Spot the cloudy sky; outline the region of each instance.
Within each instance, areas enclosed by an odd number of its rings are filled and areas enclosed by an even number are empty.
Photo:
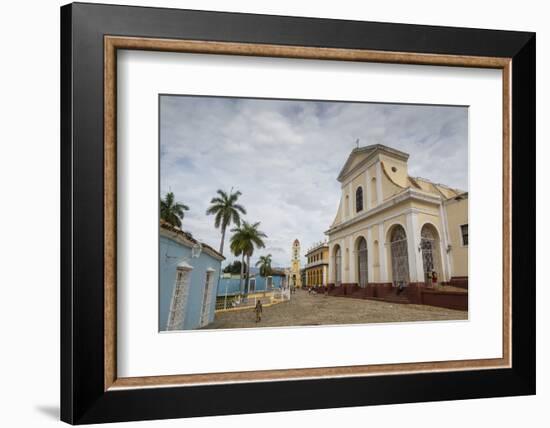
[[[291,243],[297,237],[302,245],[302,254],[313,244],[325,238],[324,232],[334,220],[340,197],[340,186],[336,179],[339,172],[358,138],[361,146],[380,143],[409,153],[409,175],[422,177],[464,190],[468,190],[468,139],[467,108],[460,107],[363,103],[273,100],[163,95],[160,101],[160,140],[161,196],[170,191],[174,192],[177,200],[191,207],[183,221],[183,228],[192,233],[194,237],[219,249],[220,231],[214,228],[214,217],[204,214],[217,189],[242,191],[240,201],[247,209],[246,221],[261,222],[260,229],[268,235],[266,248],[254,254],[253,261],[260,255],[272,253],[275,266],[289,266]],[[226,258],[231,262],[234,258],[228,254],[226,241]]]

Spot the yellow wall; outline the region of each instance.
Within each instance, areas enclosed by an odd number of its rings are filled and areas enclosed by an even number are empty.
[[[323,266],[317,266],[319,267],[312,268],[308,268],[306,271],[306,286],[325,285],[327,285],[326,284],[323,277]]]
[[[372,208],[376,206],[377,204],[377,189],[376,180],[377,176],[376,171],[376,164],[372,164],[368,169],[369,178],[368,189],[368,195],[370,203],[370,207]]]
[[[403,191],[405,187],[402,187],[393,182],[389,177],[388,170],[387,166],[381,164],[382,174],[381,173],[382,186],[383,200],[386,200]]]
[[[349,207],[350,209],[349,199],[350,195],[348,191],[348,190],[347,186],[344,192],[343,201],[342,199],[344,216],[345,219],[349,219],[350,217],[350,212]]]
[[[464,199],[457,201],[453,199],[447,202],[445,205],[451,249],[450,253],[452,264],[453,276],[468,276],[468,246],[464,246],[462,243],[462,239],[460,225],[468,224],[468,199],[466,196]]]
[[[306,286],[322,285],[326,285],[327,282],[324,277],[323,272],[323,268],[328,272],[328,257],[329,252],[328,247],[321,247],[316,250],[306,254],[306,259],[308,264],[313,263],[324,263],[324,265],[315,265],[311,267],[306,266],[305,270],[306,276]]]
[[[393,181],[397,184],[402,187],[408,186],[408,171],[407,162],[403,161],[381,154],[379,156],[385,167],[387,173]],[[392,168],[397,169],[393,172]]]

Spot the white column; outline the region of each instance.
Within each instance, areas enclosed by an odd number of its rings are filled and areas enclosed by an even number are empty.
[[[420,243],[420,232],[418,229],[418,221],[416,212],[410,212],[406,217],[406,229],[408,249],[409,270],[410,282],[424,282],[423,273],[423,268],[421,254],[418,250],[418,247]]]
[[[348,209],[349,217],[347,218],[352,218],[353,216],[353,205],[352,196],[352,181],[350,181],[348,185]]]
[[[356,273],[355,266],[356,256],[353,244],[354,244],[352,235],[348,237],[349,259],[349,265],[348,278],[347,282],[349,283],[358,282],[356,278]]]
[[[334,270],[335,265],[334,256],[334,247],[336,244],[336,242],[333,242],[332,245],[328,245],[328,278],[327,283],[332,282],[332,283],[336,283],[336,274]]]
[[[446,211],[442,202],[439,209],[440,213],[441,232],[442,236],[440,237],[441,247],[441,255],[442,265],[445,271],[443,281],[451,279],[452,275],[452,262],[451,258],[447,252],[447,249],[449,244],[448,225]]]
[[[369,170],[367,167],[365,174],[366,179],[365,177],[366,182],[365,184],[364,199],[366,203],[366,210],[370,210],[371,208],[371,196],[370,179],[370,175]]]
[[[447,254],[442,240],[440,237],[439,243],[440,243],[439,247],[440,253],[441,267],[443,271],[444,272],[438,273],[439,278],[438,279],[439,282],[443,281],[447,281],[450,280],[450,275],[448,275],[448,268],[446,264]]]
[[[376,175],[377,195],[377,205],[381,204],[383,200],[382,189],[382,175],[381,164],[379,160],[378,160],[376,164]]]
[[[384,229],[384,223],[382,222],[378,224],[379,237],[378,238],[379,246],[378,244],[379,250],[379,262],[380,282],[387,282],[389,277],[387,270],[386,255],[386,247]]]
[[[374,240],[372,232],[372,227],[367,228],[367,262],[368,278],[368,282],[374,282],[374,273],[373,258],[374,260],[373,251],[373,240]]]
[[[333,246],[329,245],[328,262],[328,275],[327,284],[335,282],[334,273],[334,263],[335,263],[333,255]]]
[[[325,287],[328,283],[327,276],[327,267],[328,266],[324,265],[322,267],[322,285],[325,285]]]

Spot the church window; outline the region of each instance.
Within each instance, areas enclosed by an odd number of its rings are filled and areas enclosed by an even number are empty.
[[[356,212],[359,212],[363,210],[363,191],[362,187],[358,187],[356,191]]]
[[[468,224],[466,224],[460,226],[461,230],[462,245],[464,246],[468,246]]]

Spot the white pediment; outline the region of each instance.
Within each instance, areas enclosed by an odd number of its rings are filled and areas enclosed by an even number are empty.
[[[397,158],[406,162],[409,156],[408,154],[392,148],[380,144],[368,145],[370,146],[359,147],[352,150],[338,176],[338,181],[342,182],[348,174],[366,164],[368,160],[379,153],[383,153],[386,155]]]

